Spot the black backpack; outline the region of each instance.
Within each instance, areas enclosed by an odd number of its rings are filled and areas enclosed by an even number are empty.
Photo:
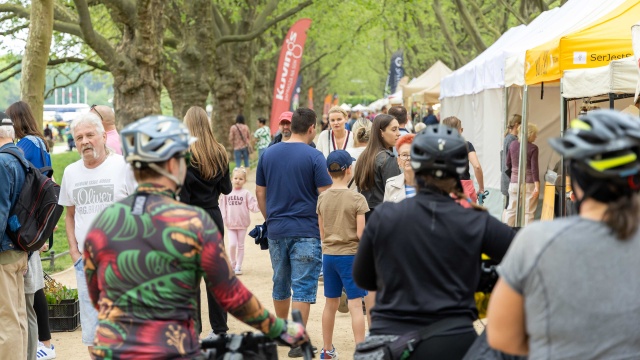
[[[17,159],[25,170],[25,180],[16,203],[10,211],[7,222],[6,233],[17,248],[27,251],[38,251],[52,235],[55,227],[63,211],[63,206],[57,204],[61,187],[50,178],[53,174],[53,168],[47,167],[37,169],[14,149],[3,149],[2,153],[8,153]]]

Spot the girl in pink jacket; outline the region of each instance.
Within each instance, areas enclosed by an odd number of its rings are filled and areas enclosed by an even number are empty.
[[[220,208],[223,218],[224,223],[228,230],[227,232],[229,241],[229,252],[231,263],[236,275],[242,274],[241,268],[244,256],[244,246],[245,238],[250,222],[250,211],[258,213],[259,209],[256,197],[243,187],[246,182],[246,171],[244,167],[238,167],[233,170],[232,179],[233,190],[227,195],[223,195],[220,200]]]

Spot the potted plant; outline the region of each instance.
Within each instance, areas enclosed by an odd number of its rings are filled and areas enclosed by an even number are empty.
[[[80,323],[80,315],[77,289],[70,289],[56,281],[45,273],[45,286],[44,290],[49,310],[49,318],[50,328],[52,332],[63,331],[73,331],[79,327]]]

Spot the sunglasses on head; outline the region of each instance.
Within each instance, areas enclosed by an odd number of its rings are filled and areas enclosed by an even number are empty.
[[[100,117],[101,121],[104,121],[103,117],[100,113],[96,108],[98,105],[94,104],[92,106],[91,104],[90,111],[93,111]]]

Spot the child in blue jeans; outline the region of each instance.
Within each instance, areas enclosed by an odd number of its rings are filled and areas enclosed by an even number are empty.
[[[338,359],[336,350],[332,343],[335,318],[343,288],[347,292],[348,306],[351,317],[355,343],[363,342],[365,335],[365,323],[362,307],[362,299],[368,292],[357,287],[352,276],[352,271],[354,259],[365,224],[365,213],[369,211],[368,205],[364,196],[348,188],[349,181],[352,177],[352,161],[354,160],[348,152],[343,150],[337,150],[330,153],[327,159],[327,165],[329,173],[333,181],[332,187],[319,195],[317,209],[323,256],[324,290],[326,301],[322,317],[322,330],[324,346],[320,354],[320,359]]]

